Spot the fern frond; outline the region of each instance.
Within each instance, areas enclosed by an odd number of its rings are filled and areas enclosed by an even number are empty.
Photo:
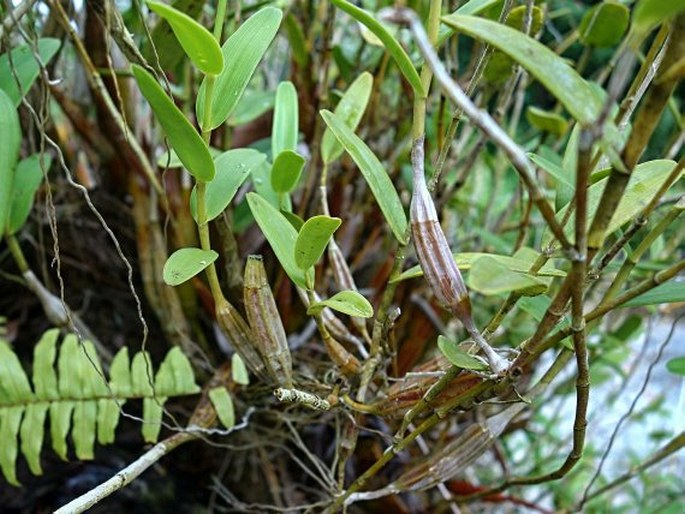
[[[122,348],[112,360],[108,379],[91,341],[83,341],[81,345],[74,334],[67,334],[58,349],[59,329],[51,329],[44,333],[34,350],[32,386],[17,356],[0,334],[0,449],[0,468],[9,483],[19,485],[15,470],[19,449],[24,456],[32,473],[41,474],[40,453],[44,438],[45,420],[49,413],[51,442],[54,450],[62,459],[67,460],[67,437],[70,433],[77,459],[93,459],[95,440],[102,444],[113,443],[122,405],[129,399],[143,399],[142,433],[146,442],[156,442],[160,431],[164,404],[169,397],[200,393],[200,389],[195,380],[191,365],[179,348],[170,350],[155,374],[148,354],[137,352],[131,362],[126,348]]]

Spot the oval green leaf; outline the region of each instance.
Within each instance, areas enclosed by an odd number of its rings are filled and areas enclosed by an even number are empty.
[[[142,93],[150,104],[152,109],[168,138],[169,142],[186,168],[196,179],[208,182],[212,180],[215,174],[215,166],[207,145],[202,139],[199,134],[180,110],[168,96],[153,76],[141,67],[134,64],[131,68]]]
[[[231,361],[231,372],[233,381],[241,385],[249,385],[249,374],[246,366],[244,362],[238,353],[233,353]]]
[[[5,226],[9,216],[9,211],[13,193],[14,169],[18,159],[21,136],[21,129],[17,111],[13,101],[3,90],[0,90],[0,233],[4,233]]]
[[[332,236],[341,224],[341,219],[324,215],[317,215],[308,219],[301,228],[298,235],[295,246],[295,262],[302,270],[307,270],[316,264],[321,257]]]
[[[493,21],[477,17],[452,14],[442,18],[442,21],[458,31],[486,42],[509,56],[518,62],[549,90],[564,106],[570,114],[582,124],[590,124],[596,119],[602,109],[602,103],[591,87],[566,61],[544,45],[536,40],[515,29]]]
[[[331,0],[333,4],[367,27],[384,45],[386,49],[397,65],[401,72],[412,88],[416,96],[421,97],[425,97],[426,93],[423,88],[419,75],[411,60],[405,51],[399,43],[385,28],[385,27],[368,12],[352,4],[345,0]]]
[[[282,17],[281,9],[266,7],[252,16],[239,27],[224,44],[222,48],[225,64],[223,71],[216,78],[211,106],[210,125],[202,128],[207,130],[216,128],[225,122],[240,100],[245,89],[255,70],[278,31]],[[206,85],[204,81],[199,90],[196,105],[197,120],[204,120],[204,98]]]
[[[218,257],[217,251],[209,250],[205,250],[198,248],[181,248],[168,257],[163,268],[163,279],[165,283],[171,286],[176,286],[184,282],[198,274],[215,261]]]
[[[51,165],[51,157],[46,154],[34,154],[18,163],[15,172],[13,186],[13,194],[7,222],[7,234],[14,234],[22,228],[26,221],[32,208],[35,194],[43,180],[43,166],[47,172]],[[43,161],[41,165],[41,158]]]
[[[223,212],[232,200],[240,187],[253,170],[257,167],[262,165],[266,160],[266,155],[253,149],[241,148],[226,151],[222,153],[214,160],[216,171],[215,177],[207,183],[205,197],[207,216],[207,221],[213,220]],[[193,218],[197,221],[197,194],[195,185],[191,193],[190,200],[190,207]]]
[[[366,108],[369,100],[373,84],[373,77],[369,72],[364,72],[351,84],[335,108],[334,113],[341,120],[354,132],[359,124]],[[343,146],[334,135],[330,128],[326,128],[321,143],[321,154],[322,160],[325,164],[329,164],[339,158],[343,151]]]
[[[362,140],[340,119],[330,111],[322,110],[321,114],[327,125],[351,157],[361,171],[382,211],[393,233],[400,243],[407,244],[406,230],[407,226],[407,220],[399,196],[385,170],[379,160]]]
[[[0,55],[0,89],[4,90],[11,99],[16,107],[21,103],[21,99],[32,86],[39,73],[39,66],[33,53],[33,49],[28,45],[23,45],[11,50],[11,58],[13,70],[9,63],[9,57],[7,53]],[[50,38],[40,38],[37,43],[38,55],[46,66],[57,52],[61,44],[58,39]],[[21,92],[17,85],[17,78],[21,86]]]
[[[568,122],[560,115],[551,111],[546,111],[533,106],[528,106],[526,113],[526,117],[530,124],[536,128],[542,131],[548,132],[556,136],[562,136],[566,131],[568,127]]]
[[[484,295],[495,295],[508,293],[514,291],[522,291],[524,294],[533,296],[544,293],[547,288],[547,283],[543,279],[522,273],[514,272],[497,260],[489,256],[483,256],[473,262],[468,277],[467,283],[469,288]]]
[[[294,151],[297,145],[299,128],[298,107],[298,101],[297,92],[294,85],[289,81],[279,83],[276,94],[272,132],[272,159],[280,155],[283,151],[288,150]]]
[[[320,311],[326,306],[332,309],[354,317],[369,318],[373,316],[373,308],[366,298],[356,291],[350,290],[346,290],[337,293],[330,298],[311,304],[307,311],[310,314]]]
[[[296,186],[302,173],[305,163],[305,158],[291,150],[284,150],[278,154],[272,165],[271,175],[270,179],[273,190],[279,193],[290,193]]]
[[[247,196],[247,200],[253,215],[256,221],[286,273],[293,282],[301,287],[306,288],[308,282],[313,283],[313,269],[308,273],[310,280],[305,280],[305,272],[295,263],[295,249],[298,233],[288,220],[266,200],[256,193],[250,192]]]
[[[645,33],[655,26],[665,22],[679,13],[685,10],[685,0],[640,0],[634,8],[632,21],[633,29],[639,33]]]
[[[168,22],[182,47],[195,66],[205,74],[218,75],[224,69],[224,58],[218,43],[211,33],[194,19],[183,12],[163,3],[148,0],[147,5],[156,13]]]
[[[677,375],[685,377],[685,356],[681,357],[677,357],[669,360],[666,364],[666,369],[670,372]]]
[[[621,40],[628,27],[630,18],[630,11],[626,6],[614,0],[607,0],[590,8],[584,15],[579,26],[578,31],[580,41],[585,45],[596,47],[609,47],[617,45]]]
[[[454,342],[439,334],[437,343],[442,354],[455,366],[462,369],[473,370],[477,370],[478,371],[488,369],[488,365],[483,362],[474,356],[460,349],[457,343]]]
[[[216,412],[218,418],[225,428],[232,428],[235,424],[235,413],[233,403],[229,393],[225,387],[221,386],[210,389],[208,395]]]

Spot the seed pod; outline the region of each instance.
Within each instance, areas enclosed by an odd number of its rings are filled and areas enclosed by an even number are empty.
[[[261,356],[267,372],[276,383],[288,389],[292,388],[292,364],[290,351],[285,331],[271,290],[269,286],[261,256],[250,255],[247,260],[244,276],[244,300],[248,321],[254,335],[254,344]]]
[[[466,317],[471,318],[471,307],[467,289],[460,272],[455,262],[443,231],[439,223],[433,200],[428,191],[423,174],[424,166],[423,138],[415,142],[412,151],[413,179],[413,193],[410,208],[410,216],[413,239],[418,259],[427,281],[433,293],[439,302],[447,309],[454,313],[462,322]]]
[[[252,344],[253,336],[248,325],[238,311],[226,300],[223,298],[216,303],[215,311],[217,320],[220,326],[229,339],[231,344],[250,370],[263,380],[267,379],[265,368],[261,358]]]
[[[352,376],[358,375],[362,369],[361,365],[358,359],[348,351],[326,331],[322,333],[323,340],[330,358],[341,370],[345,375]]]

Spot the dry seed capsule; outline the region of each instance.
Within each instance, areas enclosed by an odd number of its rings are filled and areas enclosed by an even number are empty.
[[[217,302],[215,311],[217,320],[220,326],[229,339],[231,344],[250,370],[263,380],[268,378],[261,358],[251,343],[253,336],[248,325],[238,311],[226,300],[223,298]]]
[[[465,329],[476,343],[483,351],[490,367],[495,374],[503,374],[510,364],[495,352],[480,334],[472,319],[470,299],[464,281],[456,264],[444,233],[439,223],[434,203],[425,183],[423,137],[414,142],[411,153],[413,174],[413,193],[410,208],[410,216],[412,233],[417,256],[425,277],[433,293],[441,304],[459,318]]]
[[[244,300],[248,321],[254,335],[254,344],[261,356],[267,372],[276,383],[288,389],[292,388],[292,361],[285,331],[271,290],[268,283],[261,256],[250,255],[247,260],[244,276]]]

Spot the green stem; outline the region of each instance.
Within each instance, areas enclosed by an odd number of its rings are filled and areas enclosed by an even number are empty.
[[[29,267],[19,244],[14,234],[9,234],[5,236],[10,251],[19,269],[19,271],[23,274],[28,271],[29,271]]]
[[[217,4],[213,34],[219,44],[221,39],[224,22],[226,14],[227,4],[227,0],[218,0]]]

